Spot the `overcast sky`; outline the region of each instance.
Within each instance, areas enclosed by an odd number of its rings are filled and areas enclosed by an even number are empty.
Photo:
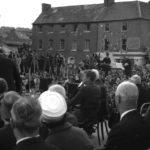
[[[103,3],[104,0],[0,0],[0,27],[2,26],[19,27],[32,28],[32,24],[41,12],[41,4],[43,3],[47,3],[52,5],[52,7],[64,6],[75,5],[90,4],[94,4]],[[132,0],[115,0],[116,2],[123,1],[134,1]],[[142,0],[141,1],[147,2],[150,0]]]

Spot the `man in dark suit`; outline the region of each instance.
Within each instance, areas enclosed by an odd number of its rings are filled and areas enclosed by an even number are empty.
[[[85,76],[83,80],[83,83],[76,95],[72,98],[70,102],[68,103],[69,107],[73,107],[77,105],[79,105],[78,109],[74,109],[76,110],[72,113],[77,117],[79,124],[85,122],[84,124],[87,125],[82,128],[90,135],[94,132],[94,131],[92,127],[95,122],[97,118],[98,111],[100,106],[100,102],[101,96],[100,88],[95,84],[96,76],[95,72],[91,70],[88,70],[85,74]],[[86,123],[87,122],[89,123]]]
[[[0,147],[4,150],[13,150],[13,148],[14,148],[16,144],[16,140],[14,136],[13,131],[10,124],[10,112],[13,104],[21,97],[18,93],[13,91],[10,91],[5,93],[3,98],[1,102],[1,116],[5,124],[4,127],[0,128]],[[9,140],[9,145],[8,143]]]
[[[39,129],[41,122],[40,123],[41,115],[42,112],[41,107],[37,100],[33,99],[28,97],[29,98],[21,98],[13,105],[11,113],[11,119],[12,117],[11,123],[13,130],[15,136],[17,140],[16,145],[17,143],[15,150],[34,150],[32,149],[39,150],[60,150],[59,148],[52,145],[46,145],[42,139],[40,137],[38,132],[39,132],[38,128]]]
[[[124,56],[123,60],[122,61],[123,66],[124,68],[124,72],[126,76],[127,80],[130,76],[131,78],[132,69],[132,65],[130,59],[129,59]]]
[[[106,150],[131,150],[135,149],[138,150],[143,150],[149,147],[149,141],[150,140],[149,135],[149,129],[148,125],[144,121],[142,117],[139,112],[139,111],[136,110],[138,95],[139,94],[137,86],[135,84],[128,81],[124,81],[118,86],[115,94],[116,98],[116,104],[121,115],[120,122],[113,127],[110,132],[108,138],[106,145]]]
[[[21,79],[19,73],[19,72],[15,63],[10,59],[5,57],[2,49],[0,49],[0,77],[5,79],[6,80],[8,85],[8,89],[9,91],[13,90],[14,91],[21,92]]]

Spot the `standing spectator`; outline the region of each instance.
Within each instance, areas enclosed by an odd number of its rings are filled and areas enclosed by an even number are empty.
[[[126,76],[126,78],[132,77],[131,76],[131,72],[132,70],[131,61],[127,58],[125,56],[122,62],[124,69],[125,69],[124,72]]]
[[[13,130],[15,136],[17,141],[15,150],[34,150],[32,149],[39,150],[58,150],[60,149],[56,147],[51,145],[46,145],[39,135],[39,129],[41,122],[41,109],[40,105],[37,100],[33,99],[28,97],[29,98],[21,98],[16,102],[15,103],[12,108],[11,115],[12,120],[11,123]]]
[[[16,65],[13,61],[9,59],[4,56],[4,53],[2,49],[0,49],[0,77],[5,79],[7,81],[8,87],[8,91],[12,90],[14,91],[21,92],[21,80],[19,72]]]

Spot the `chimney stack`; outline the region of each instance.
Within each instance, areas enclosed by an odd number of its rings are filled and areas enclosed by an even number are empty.
[[[51,5],[50,4],[42,3],[42,12],[44,13],[48,11],[51,7]]]
[[[104,6],[107,7],[111,6],[115,1],[116,0],[104,0]]]

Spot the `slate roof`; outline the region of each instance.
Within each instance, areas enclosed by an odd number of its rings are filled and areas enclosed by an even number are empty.
[[[33,24],[39,24],[58,23],[67,23],[86,22],[102,22],[107,21],[124,20],[141,18],[146,19],[150,19],[150,3],[146,3],[138,1],[131,1],[129,2],[117,2],[108,7],[105,7],[104,4],[81,5],[73,6],[57,7],[51,8],[45,13],[41,13],[38,18],[37,18]]]

